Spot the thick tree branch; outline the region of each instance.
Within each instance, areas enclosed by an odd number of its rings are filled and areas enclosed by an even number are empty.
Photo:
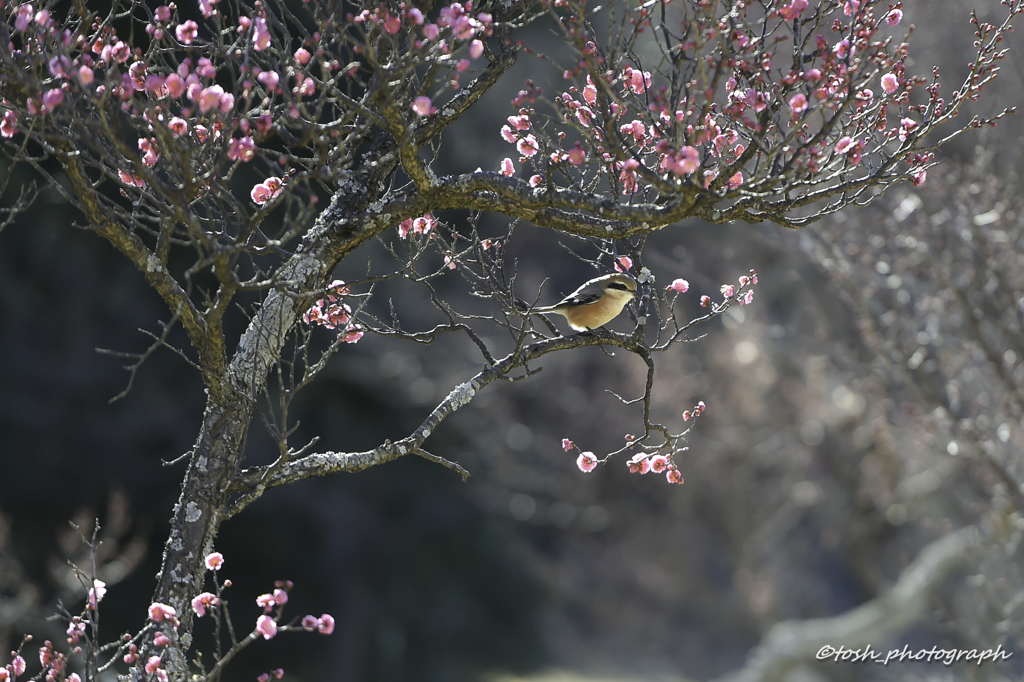
[[[840,616],[799,621],[784,621],[773,626],[762,642],[753,652],[744,670],[719,678],[719,682],[778,682],[796,665],[813,662],[819,650],[826,646],[856,648],[878,643],[887,637],[896,634],[923,617],[931,595],[954,567],[970,559],[981,543],[981,537],[977,528],[970,526],[943,536],[923,548],[913,563],[902,572],[896,584],[885,594]]]

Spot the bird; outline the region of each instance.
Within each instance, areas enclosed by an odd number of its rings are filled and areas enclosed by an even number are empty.
[[[620,314],[625,305],[637,295],[636,291],[637,285],[634,279],[628,275],[620,273],[613,273],[589,280],[557,304],[533,309],[532,312],[542,314],[556,313],[566,318],[571,328],[577,331],[586,331],[596,329],[606,324]]]

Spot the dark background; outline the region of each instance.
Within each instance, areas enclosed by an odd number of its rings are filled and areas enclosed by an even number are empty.
[[[584,476],[559,443],[564,436],[599,454],[616,448],[638,425],[637,410],[622,408],[606,390],[637,396],[646,369],[637,358],[590,349],[546,358],[540,375],[522,383],[490,387],[446,422],[428,444],[433,452],[466,465],[473,475],[465,485],[450,471],[411,457],[355,475],[334,476],[270,492],[221,530],[216,546],[225,556],[232,612],[244,632],[260,613],[253,599],[284,578],[296,582],[286,614],[332,613],[339,623],[334,636],[287,634],[250,648],[230,669],[226,679],[251,680],[261,672],[283,665],[288,679],[460,681],[503,672],[535,674],[548,668],[641,679],[711,678],[739,667],[773,622],[837,615],[880,594],[931,538],[984,518],[997,484],[967,464],[962,479],[948,481],[945,440],[921,417],[931,411],[917,375],[901,376],[863,334],[864,310],[849,293],[867,286],[867,279],[839,283],[808,235],[765,224],[716,226],[690,221],[652,236],[646,262],[663,285],[680,276],[692,283],[684,306],[753,268],[761,275],[753,304],[703,328],[707,336],[660,357],[655,417],[679,426],[679,412],[701,399],[709,406],[680,465],[687,484],[669,487],[660,476],[631,477],[619,461]],[[141,351],[166,312],[135,270],[101,240],[72,226],[76,218],[51,190],[0,240],[0,529],[0,650],[15,648],[24,632],[60,641],[63,628],[43,620],[60,601],[79,609],[65,562],[86,560],[67,522],[102,522],[107,555],[125,575],[111,584],[101,613],[107,637],[140,627],[185,464],[163,465],[191,448],[205,399],[199,376],[166,350],[146,362],[126,399],[107,404],[127,383],[122,361],[94,350]],[[455,338],[418,348],[369,336],[339,353],[327,375],[301,396],[299,441],[320,434],[319,449],[360,450],[408,433],[440,398],[479,367],[469,344]],[[976,205],[1013,202],[1011,170],[1017,167],[1021,124],[1013,118],[993,131],[963,137],[943,151],[951,160],[921,191],[899,187],[874,206],[806,229],[835,243],[873,244],[870,235],[891,228],[870,258],[880,258],[901,226],[890,218],[910,195],[923,197],[917,215],[958,214],[955,197],[981,144],[997,152],[984,171]],[[1019,647],[1020,612],[991,612],[1024,587],[1011,571],[991,578],[992,590],[976,592],[978,569],[964,569],[930,603],[928,620],[885,645]],[[508,99],[540,66],[526,55],[504,82],[445,145],[437,173],[494,168],[508,151],[494,124],[509,114]],[[938,62],[951,92],[972,41],[967,12],[952,2],[907,2],[905,20],[919,26],[912,44],[919,74]],[[547,276],[550,299],[591,275],[543,230],[521,224],[510,247],[527,290]],[[901,679],[940,672],[938,666],[809,667],[813,679]],[[1021,55],[1014,52],[979,110],[989,114],[1020,100]],[[897,495],[901,481],[933,469],[947,482],[911,504]],[[248,457],[262,463],[273,456],[270,441],[254,421]],[[971,675],[1020,675],[1024,651],[1017,647],[1008,665],[970,670]],[[439,285],[455,301],[465,296],[463,283],[452,275]],[[1019,235],[1022,211],[994,225]],[[431,319],[410,304],[406,320]]]

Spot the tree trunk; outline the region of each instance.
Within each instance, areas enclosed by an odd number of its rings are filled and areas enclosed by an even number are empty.
[[[252,402],[229,391],[225,397],[209,398],[200,432],[182,486],[182,492],[174,511],[153,601],[167,604],[175,609],[181,624],[177,631],[183,634],[180,641],[173,643],[164,650],[165,657],[164,666],[172,679],[188,680],[187,652],[191,643],[191,599],[203,591],[206,576],[205,557],[211,550],[222,519],[221,514],[229,501],[228,489],[232,477],[238,469],[253,408]],[[160,652],[152,648],[152,638],[146,638],[143,660]]]

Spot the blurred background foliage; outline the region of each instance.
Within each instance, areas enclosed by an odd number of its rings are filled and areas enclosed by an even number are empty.
[[[771,225],[712,226],[694,220],[652,236],[645,260],[663,285],[680,276],[692,283],[683,306],[754,268],[761,276],[754,302],[701,330],[707,335],[659,358],[655,417],[679,427],[680,412],[702,399],[709,405],[680,464],[687,483],[679,489],[654,476],[630,476],[622,460],[584,476],[559,443],[565,437],[598,454],[617,448],[639,419],[607,392],[639,395],[645,370],[637,358],[590,349],[545,358],[541,374],[521,383],[489,387],[431,438],[432,450],[469,468],[468,484],[446,470],[412,457],[356,475],[337,476],[272,491],[222,529],[216,548],[225,554],[233,613],[243,631],[259,614],[253,598],[284,578],[296,582],[286,614],[332,613],[339,625],[331,639],[290,634],[251,648],[231,667],[226,679],[247,680],[282,665],[288,679],[465,681],[569,669],[586,679],[710,679],[741,667],[751,649],[779,620],[833,617],[884,593],[925,544],[955,529],[977,523],[991,542],[929,598],[925,620],[874,647],[1006,648],[1014,657],[1000,665],[805,664],[791,680],[1019,679],[1024,672],[1024,582],[1018,548],[1022,530],[1024,203],[1019,193],[1021,121],[1013,116],[1003,126],[957,140],[923,188],[899,187],[873,204],[793,233]],[[149,359],[125,400],[107,404],[127,383],[119,361],[94,350],[140,351],[166,312],[135,270],[102,241],[71,226],[77,218],[51,189],[19,223],[0,234],[0,397],[0,653],[15,648],[25,632],[60,641],[64,629],[46,618],[60,600],[72,608],[81,597],[66,561],[87,562],[69,519],[87,529],[100,518],[109,587],[102,627],[110,638],[140,626],[184,465],[164,466],[190,449],[204,404],[199,378],[172,352]],[[321,449],[359,450],[408,433],[435,402],[480,365],[469,343],[453,336],[422,347],[369,337],[337,354],[329,373],[299,398],[297,443],[319,434]],[[523,79],[541,74],[541,62],[525,55],[506,80],[446,141],[438,173],[495,167],[508,151],[496,128]],[[918,72],[939,63],[949,85],[961,75],[972,41],[966,12],[956,0],[906,2],[906,17],[920,26],[913,43]],[[542,284],[549,301],[591,275],[546,232],[521,224],[508,248],[526,292]],[[978,111],[986,114],[1020,103],[1024,57],[1018,49]],[[394,296],[407,329],[430,324],[429,310],[404,290],[381,290],[379,300]],[[255,425],[248,446],[252,462],[274,457],[271,440]],[[463,281],[451,274],[438,285],[445,297],[469,307]],[[353,256],[337,274],[347,279],[365,272],[365,261]],[[362,255],[383,258],[383,246],[373,245]]]

